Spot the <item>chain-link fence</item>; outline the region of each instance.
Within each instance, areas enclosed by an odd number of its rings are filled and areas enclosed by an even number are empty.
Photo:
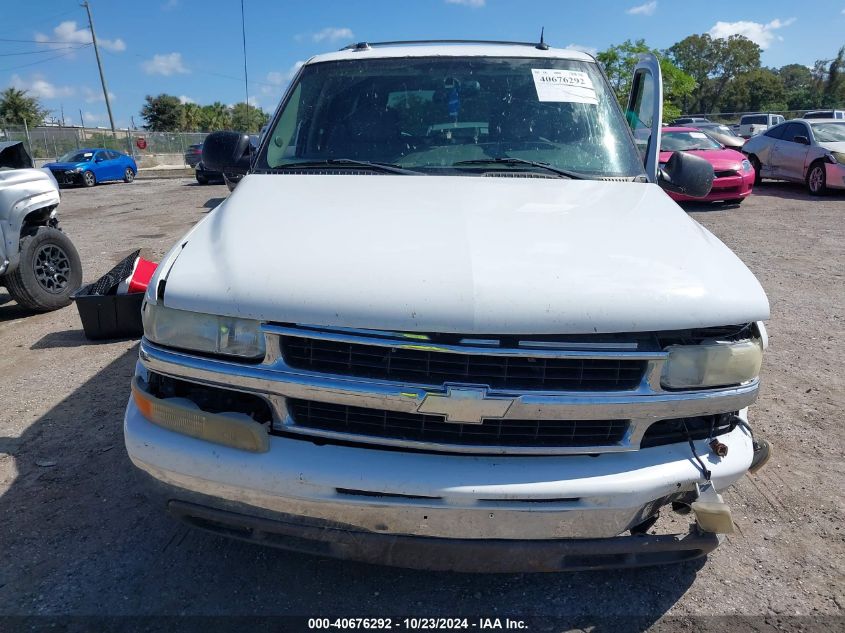
[[[186,167],[185,152],[192,145],[203,143],[207,133],[148,132],[143,130],[118,129],[113,134],[110,129],[55,126],[42,126],[31,128],[23,126],[0,126],[0,141],[23,141],[30,155],[40,164],[56,160],[66,153],[83,148],[102,148],[113,149],[133,156],[141,168],[166,167]]]
[[[683,117],[707,117],[710,121],[727,125],[733,125],[738,124],[744,115],[765,114],[770,114],[781,115],[787,120],[796,118],[800,118],[807,112],[823,110],[831,111],[831,108],[818,108],[809,110],[771,111],[753,111],[731,112],[686,113],[681,115]]]

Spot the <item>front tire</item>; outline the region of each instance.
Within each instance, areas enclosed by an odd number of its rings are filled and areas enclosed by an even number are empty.
[[[82,267],[78,252],[69,238],[60,230],[50,227],[39,227],[36,232],[21,239],[20,244],[20,261],[18,267],[4,279],[11,296],[21,306],[39,312],[44,312],[58,309],[70,304],[71,294],[80,287],[82,280]]]
[[[806,183],[809,193],[818,196],[826,194],[826,170],[823,161],[817,161],[810,165],[806,178]]]
[[[749,161],[754,169],[755,175],[754,185],[757,186],[762,182],[761,165],[759,160],[755,155],[749,156]]]
[[[135,172],[129,167],[127,167],[124,173],[123,179],[125,183],[132,183],[135,178]]]
[[[97,182],[96,177],[93,172],[89,171],[84,172],[82,176],[82,181],[84,186],[89,188],[95,186]]]
[[[202,176],[202,178],[198,173],[196,176],[196,180],[199,185],[206,185],[210,182],[209,181],[206,177]]]

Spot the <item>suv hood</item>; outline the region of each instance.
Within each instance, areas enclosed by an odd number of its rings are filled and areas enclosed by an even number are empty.
[[[688,217],[660,188],[653,184],[507,177],[352,175],[248,175],[235,191],[183,240],[180,254],[167,258],[164,304],[172,308],[281,322],[340,327],[475,334],[551,334],[649,331],[733,324],[768,319],[769,307],[764,291],[746,266],[712,234]]]

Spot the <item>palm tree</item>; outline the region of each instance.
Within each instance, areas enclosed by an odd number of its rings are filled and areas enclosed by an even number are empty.
[[[208,132],[223,130],[231,127],[231,113],[228,107],[220,102],[216,102],[202,107],[202,124],[203,130]]]
[[[183,105],[183,121],[184,131],[192,132],[200,129],[202,125],[202,109],[198,104],[189,102]]]
[[[30,126],[40,125],[49,111],[42,107],[37,98],[28,96],[26,92],[10,86],[0,94],[0,119],[9,124],[16,124],[20,125],[25,123]]]

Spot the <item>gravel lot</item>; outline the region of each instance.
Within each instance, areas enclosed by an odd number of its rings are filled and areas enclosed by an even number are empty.
[[[335,616],[444,615],[576,617],[585,630],[688,627],[714,631],[726,624],[745,630],[803,626],[821,631],[845,628],[845,447],[842,415],[845,397],[845,194],[812,199],[797,185],[765,183],[741,207],[693,206],[690,214],[734,249],[760,279],[771,301],[770,348],[765,362],[763,395],[751,414],[755,430],[771,440],[777,452],[767,467],[726,493],[738,530],[706,561],[668,568],[552,575],[482,576],[416,572],[319,559],[231,541],[183,527],[150,503],[139,490],[122,442],[122,416],[137,352],[136,341],[93,344],[84,339],[75,306],[46,315],[29,315],[0,291],[0,615],[331,615]],[[80,249],[86,281],[95,279],[135,248],[156,261],[182,233],[228,195],[224,186],[199,186],[187,179],[141,181],[64,191],[60,214],[62,225]],[[732,620],[690,618],[727,615],[766,616]],[[637,620],[609,621],[612,616],[637,616]]]

